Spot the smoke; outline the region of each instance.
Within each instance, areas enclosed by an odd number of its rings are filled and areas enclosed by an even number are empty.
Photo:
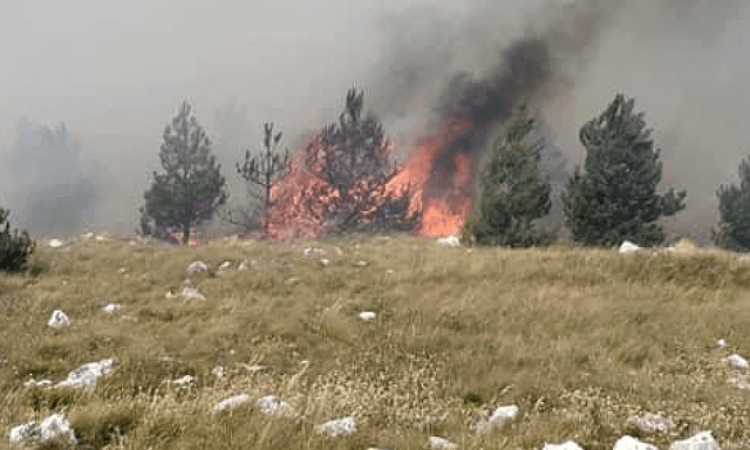
[[[728,123],[739,123],[736,114],[748,114],[748,104],[735,100],[728,106],[725,95],[712,97],[716,91],[726,91],[728,80],[743,99],[750,94],[750,82],[735,78],[742,64],[739,55],[750,50],[741,40],[742,23],[747,24],[750,9],[745,1],[733,0],[719,3],[699,0],[637,0],[633,2],[584,0],[561,2],[526,2],[522,10],[510,11],[503,1],[487,5],[473,5],[465,15],[443,14],[437,9],[414,9],[397,18],[390,17],[384,29],[388,32],[381,71],[371,78],[372,91],[382,93],[377,110],[394,129],[417,128],[426,122],[432,131],[438,123],[468,120],[474,125],[471,131],[442,148],[433,168],[425,191],[428,196],[441,195],[447,185],[455,154],[471,154],[475,161],[481,156],[494,129],[508,118],[520,100],[530,100],[545,122],[551,151],[559,147],[570,164],[559,166],[559,158],[546,158],[542,164],[554,164],[558,167],[542,167],[542,172],[561,182],[572,164],[582,164],[583,150],[577,140],[579,127],[602,111],[618,91],[636,99],[636,108],[646,112],[647,125],[655,130],[656,146],[661,148],[664,165],[663,186],[688,189],[688,208],[668,223],[673,233],[688,234],[701,243],[706,243],[707,228],[715,223],[715,185],[728,182],[726,170],[707,174],[704,169],[736,167],[740,160],[737,149],[742,147],[742,139],[727,139]],[[695,109],[683,109],[688,105],[710,110],[717,115],[708,119]],[[700,226],[687,227],[691,217],[700,217]],[[718,137],[723,145],[717,157],[716,146]]]
[[[1,189],[4,194],[4,202],[11,211],[13,222],[33,235],[49,235],[55,233],[67,234],[84,227],[92,217],[92,209],[96,197],[94,176],[82,168],[79,145],[73,141],[65,125],[61,123],[56,130],[25,119],[19,122],[17,141],[14,146],[5,150],[1,156],[3,172]]]

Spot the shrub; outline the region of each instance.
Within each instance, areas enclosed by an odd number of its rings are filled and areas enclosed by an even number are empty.
[[[23,231],[19,236],[18,229],[11,232],[8,218],[10,211],[0,208],[0,228],[5,223],[5,229],[0,234],[0,270],[8,272],[25,272],[28,267],[28,259],[34,250],[34,244],[26,231]]]

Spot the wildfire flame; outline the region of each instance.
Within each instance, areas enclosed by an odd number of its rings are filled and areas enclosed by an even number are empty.
[[[462,227],[466,217],[473,207],[472,189],[474,161],[470,156],[462,154],[455,155],[451,160],[452,170],[448,172],[449,180],[443,180],[448,187],[438,195],[425,196],[425,185],[434,174],[430,173],[434,163],[443,148],[459,137],[471,130],[471,124],[467,122],[455,122],[447,125],[436,134],[423,139],[412,151],[409,160],[389,180],[377,180],[373,184],[359,179],[350,189],[350,194],[362,200],[357,206],[365,218],[372,214],[382,203],[384,199],[410,197],[404,219],[418,218],[412,234],[423,236],[445,236],[456,234]],[[306,168],[304,162],[304,156],[301,151],[291,162],[286,175],[273,184],[271,194],[275,200],[266,217],[266,239],[307,239],[319,237],[324,232],[323,219],[326,211],[333,207],[340,196],[338,190]]]

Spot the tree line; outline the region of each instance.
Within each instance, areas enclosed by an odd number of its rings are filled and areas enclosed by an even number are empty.
[[[687,191],[656,193],[663,172],[659,149],[655,146],[643,112],[635,111],[635,100],[619,93],[601,114],[583,125],[578,137],[586,152],[584,167],[576,166],[561,195],[565,224],[577,245],[598,247],[618,245],[627,240],[646,247],[662,245],[667,237],[657,220],[674,215],[686,208]],[[138,234],[169,240],[174,231],[182,231],[184,245],[188,243],[192,229],[218,216],[227,222],[262,229],[268,226],[266,214],[276,201],[272,194],[273,183],[291,169],[289,150],[280,151],[281,132],[274,131],[272,122],[264,124],[263,149],[255,154],[248,149],[236,164],[236,172],[261,204],[256,213],[239,217],[223,207],[228,197],[226,180],[212,151],[212,143],[186,101],[164,131],[159,153],[161,170],[154,171],[152,184],[145,193]],[[390,198],[383,194],[386,184],[398,171],[383,125],[372,113],[364,115],[364,93],[352,88],[347,93],[345,107],[337,122],[325,125],[302,151],[301,157],[306,169],[332,186],[339,194],[329,199],[323,217],[333,233],[359,229],[409,229],[414,221],[404,217],[409,198]],[[536,222],[549,214],[551,206],[550,176],[541,177],[539,163],[547,143],[538,133],[540,125],[526,102],[517,106],[511,118],[501,125],[489,144],[478,173],[474,209],[466,221],[459,238],[465,245],[523,247],[548,246],[557,240],[561,226],[539,227]],[[739,251],[750,251],[750,156],[739,165],[740,185],[721,185],[716,194],[719,201],[720,223],[712,231],[712,241],[719,247]],[[25,271],[34,246],[28,233],[10,229],[9,210],[0,208],[0,262],[0,271]]]

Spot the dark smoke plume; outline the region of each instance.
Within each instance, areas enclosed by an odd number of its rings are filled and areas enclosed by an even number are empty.
[[[9,202],[5,207],[11,209],[12,219],[21,228],[28,230],[33,236],[66,235],[79,231],[91,219],[96,195],[94,176],[81,169],[80,146],[73,142],[65,125],[61,123],[55,131],[45,125],[37,124],[25,119],[18,124],[18,139],[15,146],[5,150],[2,160],[3,180],[0,186],[5,194],[3,200]]]
[[[470,120],[473,124],[471,131],[444,145],[425,186],[425,196],[443,196],[450,179],[455,154],[468,154],[478,161],[495,129],[507,119],[519,101],[528,100],[549,129],[541,133],[549,140],[551,150],[561,147],[568,161],[579,163],[580,144],[575,140],[582,119],[571,120],[578,101],[590,106],[590,118],[598,114],[627,83],[610,84],[613,97],[601,98],[592,106],[592,95],[585,90],[590,82],[592,68],[605,68],[623,73],[648,74],[656,61],[662,74],[680,74],[680,67],[668,68],[667,63],[686,46],[708,57],[730,22],[749,6],[746,1],[732,0],[717,2],[702,0],[636,0],[629,2],[614,0],[527,0],[521,8],[526,8],[520,15],[510,16],[520,8],[510,8],[506,2],[478,3],[463,15],[439,11],[434,8],[414,9],[398,17],[389,17],[384,32],[389,33],[382,59],[381,72],[374,75],[370,85],[381,101],[375,100],[375,109],[390,129],[416,129],[426,121],[434,131],[440,123]],[[554,156],[541,163],[556,166],[541,168],[552,180],[563,181],[569,167]],[[633,80],[633,86],[648,93],[650,86],[643,83],[645,77]],[[713,192],[707,192],[697,204],[704,208],[712,200]],[[644,102],[632,88],[624,94],[636,96],[636,103],[643,109]],[[706,190],[696,174],[689,182]],[[688,202],[694,192],[688,183]],[[665,148],[664,155],[675,153],[669,148]],[[577,97],[582,93],[587,94],[584,101]],[[671,120],[679,121],[679,111]]]

